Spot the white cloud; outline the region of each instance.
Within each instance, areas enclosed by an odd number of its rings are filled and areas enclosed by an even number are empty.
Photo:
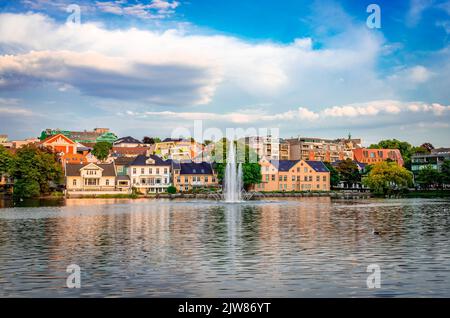
[[[429,114],[436,116],[450,115],[450,106],[443,105],[436,103],[429,104],[420,102],[404,102],[389,100],[381,100],[364,103],[335,106],[326,108],[318,112],[313,111],[303,107],[297,109],[279,113],[271,114],[266,113],[260,110],[256,110],[241,112],[231,112],[223,114],[204,112],[175,112],[171,111],[153,112],[143,112],[129,111],[125,112],[126,115],[141,118],[154,118],[175,119],[191,121],[196,120],[204,120],[219,121],[233,123],[254,123],[280,121],[315,122],[322,125],[325,121],[334,121],[334,118],[350,119],[355,118],[367,118],[374,117],[378,115],[384,115],[399,116],[406,113],[421,113],[422,115]]]
[[[179,2],[176,1],[154,0],[147,4],[141,3],[129,4],[125,1],[120,0],[118,1],[108,1],[104,2],[98,1],[96,3],[97,8],[101,11],[117,15],[128,16],[132,16],[137,17],[143,19],[158,19],[165,18],[173,14],[175,9],[179,6]]]
[[[103,97],[109,94],[114,98],[131,99],[136,98],[163,105],[180,106],[210,103],[219,89],[224,94],[236,98],[245,95],[252,104],[258,99],[274,99],[291,96],[290,103],[315,104],[319,105],[334,100],[339,102],[365,96],[376,98],[382,93],[389,95],[389,90],[377,77],[374,66],[382,41],[378,36],[363,29],[355,31],[360,40],[343,48],[313,50],[311,38],[297,39],[289,44],[279,44],[268,42],[247,42],[230,36],[214,35],[195,35],[173,30],[158,32],[134,29],[120,30],[109,30],[92,23],[84,23],[79,26],[57,24],[47,17],[39,14],[0,14],[0,44],[9,47],[19,47],[21,54],[3,57],[1,77],[5,88],[18,82],[22,88],[27,82],[37,80],[42,75],[44,81],[52,81],[73,86],[86,94]],[[163,10],[172,6],[160,1],[149,4]]]

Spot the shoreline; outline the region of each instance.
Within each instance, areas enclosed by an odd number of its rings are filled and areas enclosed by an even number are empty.
[[[433,191],[417,191],[391,196],[379,196],[369,192],[343,192],[339,191],[321,192],[255,192],[250,200],[255,200],[267,198],[290,198],[313,197],[329,197],[335,199],[357,199],[380,198],[390,198],[394,199],[403,198],[450,198],[450,191],[446,190],[437,190]],[[28,198],[23,200],[54,200],[77,199],[147,199],[151,200],[160,199],[195,199],[218,200],[217,194],[209,194],[199,193],[195,194],[191,193],[184,193],[170,194],[166,193],[146,195],[126,194],[121,193],[115,194],[94,194],[84,195],[81,193],[76,195],[64,196],[46,195],[34,198]],[[8,195],[0,194],[0,200],[13,200],[12,195]]]

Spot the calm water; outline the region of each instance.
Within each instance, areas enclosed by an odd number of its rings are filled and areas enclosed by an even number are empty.
[[[230,205],[207,201],[188,201],[68,200],[61,206],[0,208],[0,296],[50,297],[54,296],[189,297],[203,296],[208,297],[349,297],[404,297],[417,296],[450,297],[450,200],[441,199],[367,200],[332,200],[328,198],[304,198],[280,201],[254,201],[239,205]],[[81,289],[69,289],[65,287],[67,275],[66,266],[77,263],[81,268]],[[381,268],[381,289],[368,289],[366,284],[368,264],[378,264]],[[379,231],[381,235],[373,235],[373,229]]]

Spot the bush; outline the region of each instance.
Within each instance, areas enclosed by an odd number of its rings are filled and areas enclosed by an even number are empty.
[[[167,193],[171,194],[175,194],[177,191],[175,187],[171,185],[171,187],[170,185],[167,189]]]
[[[19,198],[28,198],[39,197],[40,193],[40,187],[38,182],[34,180],[28,180],[18,179],[14,186],[13,193],[14,197]]]

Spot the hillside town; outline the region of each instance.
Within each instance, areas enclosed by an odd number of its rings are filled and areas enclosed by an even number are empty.
[[[19,178],[7,169],[5,155],[13,156],[28,147],[41,150],[51,154],[61,169],[62,180],[53,184],[53,191],[59,191],[69,197],[96,195],[130,194],[147,195],[167,193],[220,192],[222,187],[222,179],[220,165],[215,159],[214,153],[218,143],[207,141],[202,143],[190,138],[166,138],[162,140],[158,138],[145,137],[141,140],[128,136],[119,137],[107,128],[95,128],[91,131],[72,131],[56,129],[45,129],[38,138],[31,138],[23,140],[9,140],[7,135],[0,135],[0,148],[3,154],[0,187],[3,192],[13,193]],[[429,143],[403,151],[401,141],[397,149],[390,144],[383,149],[383,141],[377,146],[363,147],[361,139],[355,139],[350,135],[346,138],[329,139],[305,137],[287,138],[274,138],[270,136],[251,136],[237,140],[257,155],[257,167],[253,179],[245,183],[246,190],[256,192],[327,192],[333,189],[366,191],[371,186],[363,180],[374,167],[384,163],[388,163],[410,172],[412,181],[405,182],[405,187],[444,187],[448,183],[444,177],[439,183],[437,175],[448,168],[450,157],[450,148],[442,148],[436,149]],[[431,181],[423,182],[421,172],[426,172]]]

